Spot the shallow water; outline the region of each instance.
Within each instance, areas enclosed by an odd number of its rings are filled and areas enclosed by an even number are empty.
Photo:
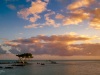
[[[51,64],[47,62],[43,61],[33,61],[33,64],[24,66],[23,67],[21,66],[17,66],[12,69],[3,69],[5,68],[1,69],[0,70],[0,75],[100,75],[100,61],[57,61],[58,64]],[[45,64],[46,65],[42,65],[35,63],[37,62],[44,62]],[[9,64],[4,65],[6,64],[0,66],[6,67],[4,66],[9,66]]]

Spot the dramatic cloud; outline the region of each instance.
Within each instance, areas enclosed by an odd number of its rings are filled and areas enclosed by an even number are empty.
[[[10,4],[6,6],[8,7],[8,8],[13,10],[17,9],[16,8],[14,5]]]
[[[50,55],[65,56],[73,56],[77,55],[86,56],[99,56],[100,52],[100,44],[77,44],[69,45],[62,43],[36,43],[34,44],[26,44],[28,45],[24,44],[22,46],[22,44],[15,47],[16,46],[12,46],[12,47],[9,51],[12,53],[17,54],[21,53],[30,52],[35,55],[44,55],[45,54]]]
[[[23,43],[23,44],[27,44],[40,43],[61,43],[70,44],[68,43],[73,42],[82,41],[95,39],[90,37],[79,35],[81,36],[77,35],[73,35],[69,34],[67,35],[57,35],[47,36],[39,35],[36,37],[32,37],[28,39],[21,39],[9,41],[6,41],[5,44],[10,45],[11,45],[15,46]]]
[[[8,50],[11,51],[9,52],[16,54],[28,52],[30,52],[35,55],[52,55],[63,56],[67,56],[80,55],[95,55],[97,54],[98,56],[98,53],[95,53],[93,54],[94,48],[96,51],[97,52],[98,52],[100,48],[100,44],[81,44],[85,42],[84,41],[90,40],[94,39],[93,38],[85,36],[73,34],[71,32],[70,34],[64,35],[55,35],[49,36],[39,35],[35,37],[33,37],[26,39],[19,39],[15,40],[7,41],[5,43],[6,46],[10,46],[12,48]],[[80,41],[81,41],[80,44],[75,44]]]

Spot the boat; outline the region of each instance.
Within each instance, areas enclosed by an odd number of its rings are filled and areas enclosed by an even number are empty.
[[[50,64],[57,64],[57,62],[56,61],[48,60],[52,63]]]
[[[43,63],[41,63],[41,65],[46,65]]]

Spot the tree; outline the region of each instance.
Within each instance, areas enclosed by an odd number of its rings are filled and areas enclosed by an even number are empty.
[[[27,63],[27,62],[30,58],[34,58],[33,57],[31,53],[23,53],[25,54],[21,54],[15,55],[19,57],[20,64],[21,63]]]

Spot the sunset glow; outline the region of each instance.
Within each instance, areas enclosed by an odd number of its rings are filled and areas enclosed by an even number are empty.
[[[94,59],[96,60],[100,59],[100,1],[98,0],[0,0],[0,47],[0,59],[17,59],[15,55],[16,54],[26,53],[28,52],[33,54],[34,58],[34,59],[38,60],[40,59],[42,60],[47,59],[66,60],[90,60]]]

